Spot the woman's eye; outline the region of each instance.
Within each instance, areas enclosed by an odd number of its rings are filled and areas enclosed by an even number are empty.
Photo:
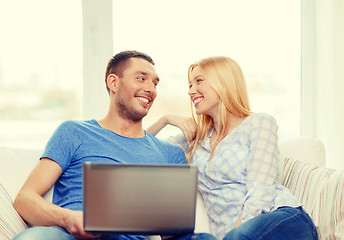
[[[144,81],[146,79],[143,77],[138,77],[139,80]]]
[[[199,83],[203,81],[202,79],[197,79],[196,82]]]

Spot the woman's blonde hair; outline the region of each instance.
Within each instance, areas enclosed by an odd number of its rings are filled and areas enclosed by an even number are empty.
[[[250,115],[250,109],[249,102],[245,80],[240,66],[232,59],[228,57],[219,56],[217,57],[213,57],[205,58],[191,65],[188,70],[188,79],[190,82],[190,74],[197,66],[204,76],[205,79],[218,94],[221,100],[219,109],[219,126],[217,138],[215,139],[212,151],[209,158],[210,159],[215,149],[221,140],[227,135],[229,130],[230,114],[237,116],[244,117]],[[203,114],[199,115],[195,118],[193,103],[191,102],[193,117],[197,123],[197,131],[195,139],[190,145],[186,155],[188,162],[190,162],[192,156],[199,144],[202,143],[210,130],[214,125],[213,120],[210,116]]]

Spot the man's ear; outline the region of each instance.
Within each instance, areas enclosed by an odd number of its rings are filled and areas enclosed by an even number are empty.
[[[119,77],[115,74],[109,74],[107,78],[107,85],[110,90],[111,91],[116,92],[116,90],[118,86],[118,81]]]

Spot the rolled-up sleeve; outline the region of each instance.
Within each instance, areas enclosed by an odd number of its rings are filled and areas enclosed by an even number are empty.
[[[250,151],[247,169],[247,185],[246,183],[247,193],[244,200],[243,206],[242,223],[264,212],[270,212],[273,207],[273,203],[276,193],[274,184],[278,174],[278,158],[277,133],[278,127],[274,118],[266,114],[258,116],[260,117],[256,119],[256,124],[254,124],[249,136]]]

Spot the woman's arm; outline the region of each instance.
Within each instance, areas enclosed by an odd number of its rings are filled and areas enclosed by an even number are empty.
[[[196,123],[193,119],[193,118],[183,116],[175,114],[167,114],[163,116],[147,129],[147,131],[151,134],[155,136],[157,134],[168,124],[177,127],[181,129],[185,137],[188,141],[192,141],[195,137],[196,136],[196,132],[197,126],[196,128]]]
[[[145,130],[151,134],[155,136],[156,135],[167,125],[166,115],[164,115],[149,127]]]
[[[266,114],[256,114],[252,123],[253,125],[249,134],[250,149],[250,153],[247,168],[246,186],[247,192],[244,202],[242,217],[242,221],[244,222],[262,213],[271,211],[276,192],[275,187],[275,181],[278,174],[278,170],[277,159],[278,161],[277,131],[278,127],[274,118]]]

